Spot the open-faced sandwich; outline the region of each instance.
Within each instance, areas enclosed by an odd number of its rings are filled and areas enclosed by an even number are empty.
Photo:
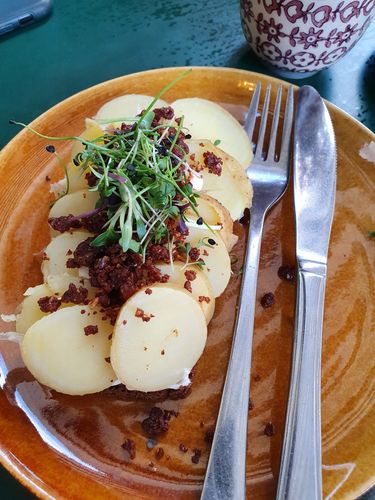
[[[62,393],[80,395],[98,392],[120,383],[131,393],[179,392],[190,385],[192,371],[205,347],[208,325],[215,311],[215,298],[223,293],[231,277],[230,252],[238,239],[233,233],[233,224],[251,204],[252,190],[245,172],[251,161],[251,145],[242,127],[227,111],[213,102],[196,98],[180,99],[171,104],[148,96],[131,94],[119,97],[105,104],[93,119],[87,119],[85,131],[74,143],[65,178],[52,187],[56,197],[49,214],[51,241],[44,250],[42,266],[43,284],[27,289],[16,323],[16,330],[22,334],[21,350],[24,363],[38,381]],[[47,150],[54,154],[54,146],[48,145]]]

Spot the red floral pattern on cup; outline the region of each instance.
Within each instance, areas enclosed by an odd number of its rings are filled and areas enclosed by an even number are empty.
[[[241,0],[241,17],[243,29],[246,37],[253,50],[261,57],[280,69],[301,73],[315,71],[325,68],[344,56],[359,39],[367,28],[375,14],[375,0],[323,0],[325,2],[304,0]]]

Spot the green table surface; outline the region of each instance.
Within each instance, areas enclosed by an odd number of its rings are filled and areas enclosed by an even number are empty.
[[[4,146],[17,132],[17,128],[8,124],[8,119],[16,119],[27,123],[55,104],[76,92],[103,81],[130,73],[153,68],[191,65],[236,67],[267,74],[271,74],[249,50],[241,30],[238,0],[109,0],[55,0],[52,16],[43,24],[0,38],[0,147]],[[375,21],[363,37],[348,55],[330,68],[308,79],[296,81],[298,85],[311,84],[326,98],[375,131]],[[33,498],[30,494],[5,471],[0,469],[0,490],[3,498],[13,499]],[[366,499],[375,498],[370,492]]]

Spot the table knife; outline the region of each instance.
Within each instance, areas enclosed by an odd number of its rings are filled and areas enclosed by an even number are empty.
[[[322,334],[328,248],[335,202],[336,180],[336,152],[334,132],[328,111],[322,99],[314,88],[305,85],[299,90],[294,131],[294,204],[296,227],[296,252],[298,268],[293,354],[288,406],[277,495],[277,500],[320,500],[322,496],[320,396]]]

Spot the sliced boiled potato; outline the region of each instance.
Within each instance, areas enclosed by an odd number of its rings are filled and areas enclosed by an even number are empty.
[[[46,276],[46,283],[53,293],[59,296],[63,295],[64,292],[68,290],[70,284],[74,284],[78,288],[81,286],[88,290],[88,298],[93,300],[98,289],[91,286],[89,279],[77,276],[72,275],[67,273],[62,274],[50,275]],[[78,272],[81,270],[79,268]]]
[[[85,130],[81,133],[79,137],[83,139],[88,141],[92,141],[98,138],[103,136],[105,132],[103,130],[98,123],[90,119],[86,119],[86,126]],[[71,155],[72,158],[75,158],[76,155],[81,152],[85,149],[85,145],[79,141],[75,141],[73,144]],[[100,144],[100,142],[97,143]]]
[[[115,327],[111,350],[111,363],[118,378],[128,389],[146,392],[162,390],[182,383],[186,371],[190,372],[202,354],[207,339],[207,328],[204,315],[199,305],[194,299],[178,288],[165,285],[161,286],[150,287],[152,294],[145,294],[145,288],[133,295],[124,305],[120,311]]]
[[[67,167],[67,172],[69,179],[69,194],[82,189],[87,189],[88,185],[84,175],[89,171],[88,167],[84,172],[80,166],[81,165],[75,165],[72,160]],[[86,119],[86,128],[79,137],[86,140],[91,141],[104,135],[104,131],[94,120]],[[78,141],[74,141],[70,158],[75,158],[77,154],[81,152],[85,149],[85,145]],[[63,180],[55,184],[57,193],[66,192],[67,183],[65,178]],[[101,142],[97,140],[97,144],[101,144]]]
[[[53,295],[53,292],[47,284],[41,284],[34,287],[28,289],[25,293],[25,297],[22,302],[21,307],[21,312],[17,315],[16,322],[16,331],[22,334],[25,334],[28,328],[34,323],[46,315],[46,314],[41,311],[38,304],[38,300],[43,297]]]
[[[176,285],[182,289],[185,293],[190,294],[199,304],[205,316],[207,324],[208,324],[214,314],[215,304],[215,298],[210,284],[203,271],[202,271],[196,266],[191,266],[185,267],[181,262],[174,262],[173,265],[169,264],[156,264],[156,267],[159,268],[162,273],[169,275],[168,285]],[[184,272],[194,270],[196,274],[195,279],[190,282],[192,291],[188,291],[184,286],[187,280]]]
[[[24,363],[29,370],[39,382],[46,385],[59,392],[72,395],[82,395],[101,391],[110,386],[116,378],[108,358],[110,354],[110,342],[108,338],[114,329],[108,321],[103,321],[100,314],[93,315],[93,310],[86,306],[77,305],[59,310],[44,317],[35,323],[27,330],[21,345],[21,352]],[[99,329],[96,334],[86,335],[84,329],[88,326],[95,326]]]
[[[52,207],[49,214],[49,218],[53,218],[70,215],[76,216],[90,211],[94,209],[95,205],[99,198],[98,192],[93,192],[86,190],[80,190],[62,197],[57,200]],[[58,232],[51,229],[52,234],[59,234]]]
[[[220,148],[233,157],[242,165],[243,169],[249,168],[252,158],[252,147],[249,139],[245,131],[238,121],[226,110],[221,106],[211,101],[200,98],[185,98],[174,101],[171,105],[175,112],[175,116],[179,117],[184,116],[184,127],[188,128],[190,133],[194,139],[207,139],[213,143],[217,140],[220,140]]]
[[[197,205],[196,209],[200,217],[202,217],[205,223],[209,225],[213,229],[219,232],[229,252],[237,242],[239,238],[233,232],[233,221],[228,210],[218,201],[214,198],[202,192],[197,199]],[[188,220],[187,222],[188,226],[193,226],[192,221],[197,226],[196,222],[198,218],[198,216],[192,208],[188,208],[184,213]]]
[[[130,123],[134,122],[134,118],[149,106],[154,97],[140,94],[130,94],[126,95],[120,96],[106,103],[100,108],[95,117],[96,120],[107,120],[112,122],[116,125],[126,122]],[[153,108],[158,108],[168,106],[166,102],[160,99],[156,101],[156,102]]]
[[[244,209],[251,207],[252,193],[252,186],[243,169],[239,163],[233,158],[220,149],[216,147],[209,141],[202,141],[187,140],[190,152],[193,157],[189,156],[188,160],[192,168],[200,169],[203,176],[203,186],[202,191],[220,202],[229,212],[233,220],[237,220],[243,215]],[[203,156],[205,152],[211,152],[223,161],[221,171],[221,175],[210,173],[205,165]]]
[[[51,275],[59,275],[67,273],[68,274],[78,276],[78,269],[70,269],[66,267],[66,262],[72,256],[71,253],[77,248],[78,244],[85,240],[89,237],[89,233],[81,231],[77,231],[73,232],[67,232],[53,238],[46,248],[45,251],[45,258],[42,263],[41,269],[45,280]]]
[[[206,228],[201,228],[189,227],[189,234],[186,238],[186,241],[190,243],[192,247],[198,247],[200,251],[200,259],[203,259],[205,263],[203,270],[211,284],[214,296],[217,297],[221,295],[228,284],[231,274],[231,266],[229,253],[225,245],[218,232],[212,232]],[[213,240],[215,244],[210,244],[208,240]]]

